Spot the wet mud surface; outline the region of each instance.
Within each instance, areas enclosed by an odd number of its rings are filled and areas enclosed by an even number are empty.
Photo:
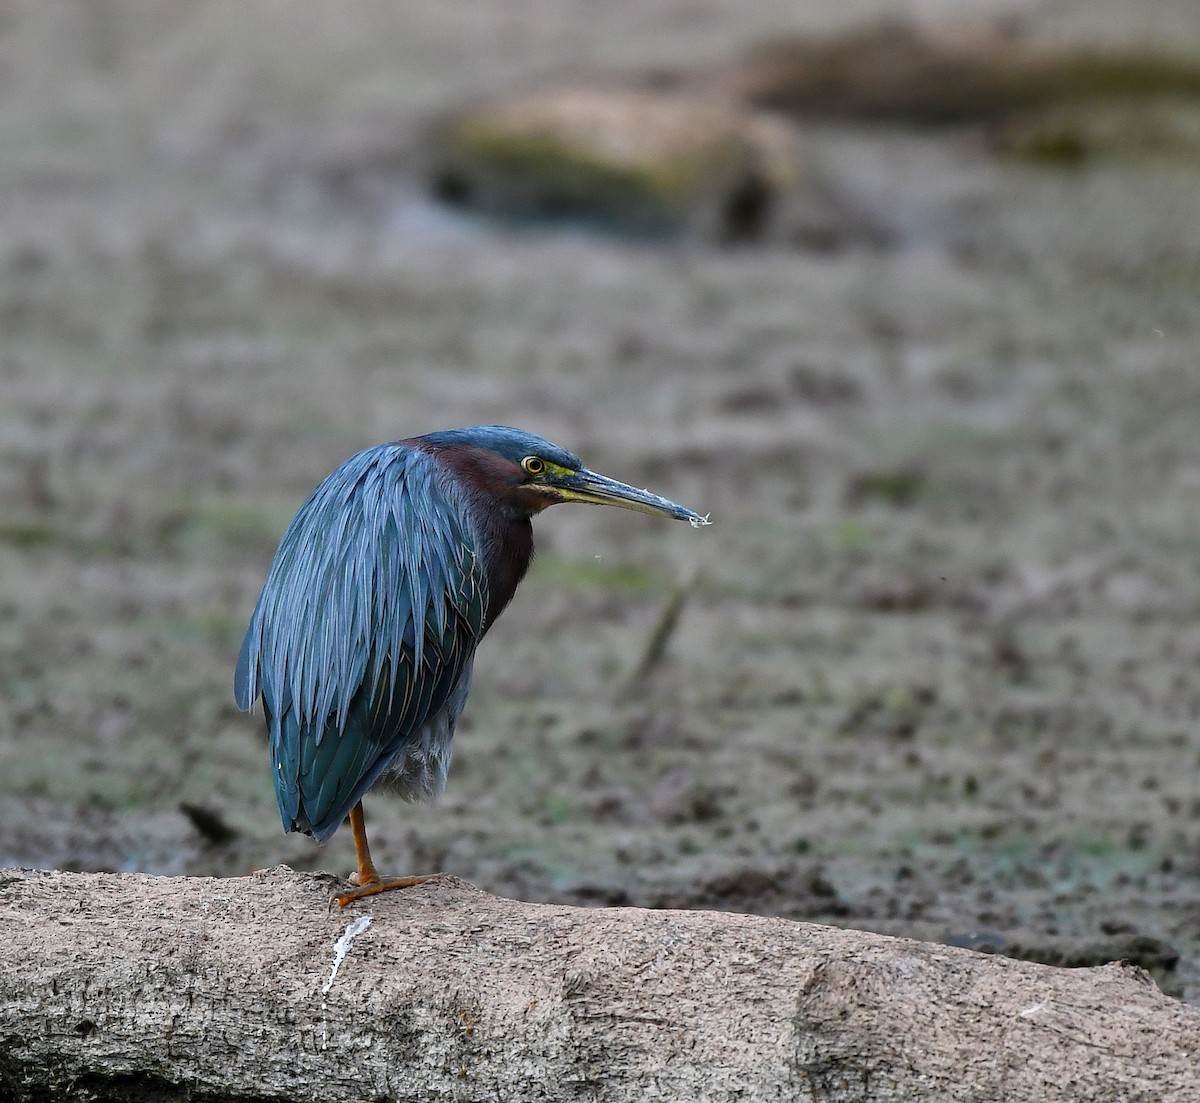
[[[0,26],[0,56],[12,90],[0,144],[0,864],[228,875],[278,863],[348,872],[354,859],[347,831],[323,849],[278,829],[259,718],[239,715],[230,695],[236,650],[279,534],[312,485],[357,447],[436,428],[486,422],[519,424],[575,450],[594,468],[713,514],[704,531],[615,511],[562,507],[537,519],[539,557],[516,599],[482,646],[445,799],[430,808],[372,794],[366,812],[379,867],[399,873],[445,869],[497,894],[593,905],[734,909],[943,940],[1064,965],[1136,959],[1171,993],[1200,1000],[1200,166],[1185,144],[1105,153],[1066,165],[1004,158],[978,129],[821,125],[806,136],[827,183],[864,221],[814,247],[640,243],[573,230],[520,231],[446,213],[401,187],[385,213],[331,193],[327,166],[414,141],[426,117],[466,98],[583,64],[689,64],[805,19],[802,5],[699,6],[682,28],[663,5],[608,15],[583,38],[548,1],[495,26],[458,27],[434,4],[402,23],[381,4],[245,34],[232,6],[108,5],[113,22],[19,4]],[[1136,28],[1200,55],[1200,21],[1168,3]],[[1117,3],[1105,17],[1044,32],[1130,36]]]

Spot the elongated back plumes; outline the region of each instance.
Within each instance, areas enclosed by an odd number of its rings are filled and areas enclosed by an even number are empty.
[[[240,708],[249,709],[261,692],[271,739],[275,781],[285,829],[311,830],[320,837],[328,819],[328,835],[375,777],[374,767],[397,752],[394,744],[413,734],[450,698],[482,633],[488,597],[468,501],[433,457],[413,446],[395,443],[364,450],[343,463],[310,495],[283,536],[247,632],[237,666],[234,691]],[[304,785],[319,757],[338,777],[316,779],[322,799]],[[347,745],[319,752],[327,738]]]

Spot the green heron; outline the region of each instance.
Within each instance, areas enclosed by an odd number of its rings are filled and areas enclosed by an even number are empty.
[[[665,499],[589,471],[575,455],[527,432],[503,426],[483,426],[430,434],[366,449],[345,461],[320,484],[300,509],[281,539],[241,648],[235,675],[235,701],[247,712],[262,695],[277,800],[285,832],[301,831],[325,843],[349,817],[357,855],[356,889],[338,896],[340,904],[385,890],[418,884],[427,877],[381,879],[369,854],[361,798],[378,781],[386,781],[408,801],[433,799],[444,790],[455,728],[468,696],[475,648],[510,600],[534,556],[531,516],[560,501],[607,504],[707,525],[708,519]]]

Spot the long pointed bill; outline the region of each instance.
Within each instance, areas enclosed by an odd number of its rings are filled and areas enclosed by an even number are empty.
[[[707,515],[702,516],[674,502],[591,471],[584,469],[554,480],[553,485],[561,501],[575,501],[593,504],[617,506],[626,509],[688,521],[695,527],[712,524]]]

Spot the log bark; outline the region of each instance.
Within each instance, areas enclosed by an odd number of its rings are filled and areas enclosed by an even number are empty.
[[[449,877],[340,908],[330,906],[333,879],[279,868],[236,880],[0,871],[0,1100],[169,1100],[628,1100],[999,1101],[1157,1103],[1200,1100],[1200,1011],[1164,996],[1141,970],[1122,965],[1066,970],[854,931],[741,915],[533,905],[492,897]]]

